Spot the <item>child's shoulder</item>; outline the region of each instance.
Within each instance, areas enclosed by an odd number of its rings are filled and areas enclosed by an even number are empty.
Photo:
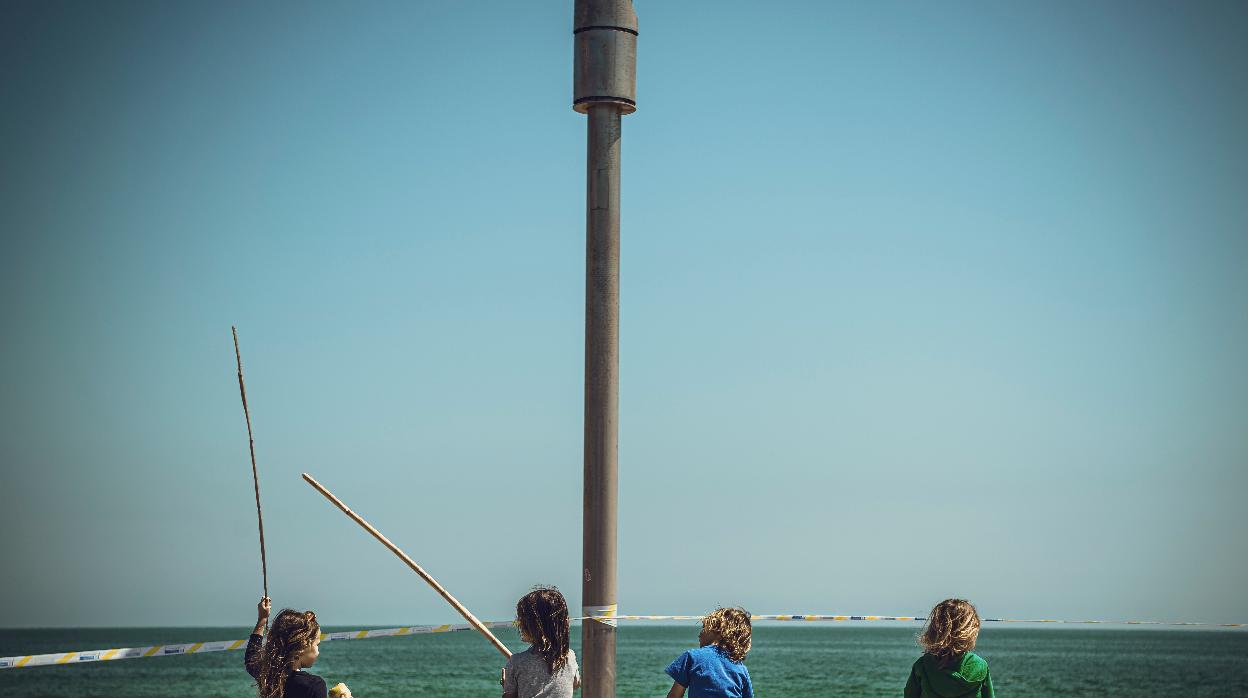
[[[711,644],[688,650],[687,654],[699,661],[720,664],[729,664],[744,668],[744,661],[734,661],[726,651],[714,644]]]
[[[546,659],[536,647],[531,646],[521,652],[515,653],[507,660],[506,665],[510,670],[522,671],[532,669],[547,672],[547,666]],[[579,671],[575,651],[569,647],[566,657],[566,665]]]
[[[713,660],[714,650],[713,646],[705,646],[692,648],[685,650],[674,660],[673,665],[689,663],[696,664],[701,664]]]
[[[954,666],[944,662],[939,658],[931,654],[925,653],[915,660],[912,666],[916,669],[926,666],[947,672],[955,672],[970,680],[981,680],[988,670],[987,661],[973,652],[967,651]]]
[[[327,685],[322,677],[302,671],[297,671],[290,674],[287,680],[288,695],[305,695],[324,696],[327,691]]]
[[[686,653],[695,658],[706,661],[711,660],[717,660],[724,656],[721,650],[716,646],[712,644],[686,650]]]
[[[968,651],[964,655],[960,663],[959,672],[965,677],[972,680],[981,680],[988,670],[988,665],[986,660],[973,652]]]
[[[537,649],[531,646],[522,651],[514,653],[509,657],[506,663],[508,667],[515,666],[521,666],[531,662],[540,661],[544,661]]]

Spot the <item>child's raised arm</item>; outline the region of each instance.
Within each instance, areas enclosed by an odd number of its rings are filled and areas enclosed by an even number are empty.
[[[267,627],[267,621],[271,612],[271,599],[268,597],[263,597],[257,605],[257,613],[258,617],[257,622],[252,634],[263,636]]]
[[[271,609],[271,600],[267,597],[263,597],[257,605],[257,622],[246,648],[244,659],[244,667],[253,678],[259,679],[262,642],[261,640],[267,628],[267,623]]]
[[[686,691],[686,687],[677,682],[674,681],[672,686],[667,695],[667,698],[683,698]]]

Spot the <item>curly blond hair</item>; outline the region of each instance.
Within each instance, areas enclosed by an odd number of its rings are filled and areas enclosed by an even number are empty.
[[[968,600],[954,598],[945,600],[936,605],[928,615],[925,627],[918,640],[925,652],[941,660],[941,664],[951,664],[961,658],[967,652],[974,648],[981,625],[981,621],[976,609]]]
[[[714,638],[712,642],[732,660],[738,662],[743,661],[751,648],[752,627],[750,614],[742,608],[727,608],[719,607],[703,618],[703,631],[711,634]]]

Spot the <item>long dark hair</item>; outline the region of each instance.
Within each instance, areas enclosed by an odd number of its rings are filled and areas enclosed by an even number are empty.
[[[562,594],[554,587],[538,586],[519,600],[516,607],[516,616],[518,625],[547,664],[552,675],[566,664],[569,651],[570,622],[567,604]]]
[[[284,698],[286,681],[290,673],[298,669],[301,657],[308,651],[319,636],[320,628],[314,613],[310,611],[302,612],[284,608],[274,619],[262,650],[260,668],[257,680],[258,698]]]

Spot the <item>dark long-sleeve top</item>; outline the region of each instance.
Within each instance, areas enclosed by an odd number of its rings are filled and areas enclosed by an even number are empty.
[[[325,682],[321,677],[301,671],[293,671],[288,674],[285,686],[285,698],[327,698],[327,687]],[[245,668],[252,677],[258,679],[260,672],[262,637],[257,634],[252,634],[249,639],[244,658]]]

